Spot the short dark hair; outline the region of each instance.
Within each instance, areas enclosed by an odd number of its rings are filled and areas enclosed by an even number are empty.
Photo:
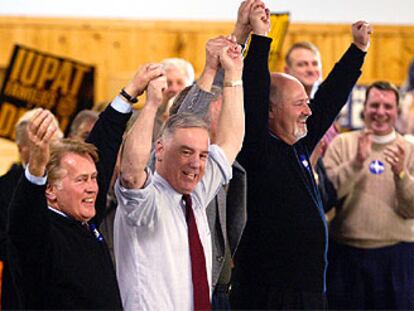
[[[364,106],[366,105],[370,91],[374,88],[375,88],[382,91],[391,91],[395,94],[397,107],[399,106],[399,92],[396,86],[391,83],[387,81],[376,81],[368,86],[365,93],[365,97]]]

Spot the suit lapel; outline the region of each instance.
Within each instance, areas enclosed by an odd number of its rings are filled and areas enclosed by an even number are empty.
[[[307,170],[301,160],[298,151],[295,147],[292,147],[290,154],[291,154],[292,161],[289,162],[293,164],[291,166],[298,176],[309,195],[310,195],[316,206],[320,207],[320,202],[319,195],[314,179],[310,174],[312,174],[312,170],[308,171]],[[309,160],[305,153],[300,153],[305,155],[306,159],[304,160],[308,161],[308,165],[310,166]]]

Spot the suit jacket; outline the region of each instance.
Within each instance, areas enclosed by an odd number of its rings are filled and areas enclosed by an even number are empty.
[[[40,186],[29,182],[23,175],[17,187],[10,208],[8,234],[8,257],[14,273],[13,278],[22,303],[21,307],[31,309],[118,309],[122,308],[121,300],[114,268],[105,241],[98,240],[94,233],[85,229],[80,222],[48,210],[45,194],[46,185]],[[99,152],[100,160],[97,164],[99,191],[96,201],[96,216],[89,223],[99,224],[102,218],[105,207],[106,195],[126,124],[131,114],[121,114],[109,106],[100,116],[88,138],[88,142],[95,144]]]
[[[5,242],[6,224],[8,216],[8,210],[9,204],[12,199],[13,194],[17,184],[24,170],[23,166],[15,162],[11,167],[7,172],[7,173],[0,177],[0,260],[5,260]]]
[[[242,149],[237,158],[246,170],[248,177],[248,212],[249,218],[236,256],[235,279],[238,283],[253,287],[270,287],[275,290],[305,291],[319,293],[325,292],[325,282],[327,242],[327,228],[321,198],[315,182],[310,164],[309,155],[331,124],[342,107],[359,76],[365,53],[352,45],[337,64],[320,87],[311,103],[312,113],[308,120],[308,135],[291,146],[269,132],[268,121],[270,78],[268,59],[271,39],[253,35],[245,62],[243,75],[246,118],[246,134]]]
[[[233,176],[228,186],[226,191],[225,187],[221,187],[215,198],[209,204],[206,211],[212,238],[212,249],[213,255],[212,270],[212,286],[215,287],[217,283],[224,265],[225,248],[229,248],[232,256],[234,256],[247,220],[246,199],[246,173],[242,166],[235,161],[232,166],[233,170]]]
[[[6,237],[6,227],[8,216],[9,205],[19,180],[24,171],[22,164],[14,163],[7,173],[0,177],[0,260],[2,260],[4,265],[3,270],[1,297],[1,305],[3,309],[14,309],[20,306],[21,304],[20,300],[13,283],[9,263],[7,262],[6,245],[7,240]]]

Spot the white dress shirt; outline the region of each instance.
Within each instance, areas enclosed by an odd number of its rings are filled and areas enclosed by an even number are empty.
[[[191,262],[189,248],[187,226],[181,194],[175,191],[163,177],[156,173],[152,175],[148,169],[149,176],[143,189],[126,189],[116,182],[115,190],[118,201],[114,227],[114,247],[116,262],[116,269],[124,310],[193,310],[193,291],[191,271]],[[220,186],[227,183],[231,178],[231,168],[221,148],[216,145],[211,145],[209,149],[209,156],[204,176],[191,195],[196,223],[206,259],[207,275],[211,293],[212,250],[210,233],[205,209],[209,202],[216,194]]]

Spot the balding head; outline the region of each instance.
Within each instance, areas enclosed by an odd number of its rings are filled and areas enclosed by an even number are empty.
[[[272,73],[269,98],[269,127],[272,132],[282,140],[287,143],[292,145],[307,134],[306,119],[311,115],[311,111],[308,105],[309,100],[304,87],[296,78],[290,75],[282,73]]]
[[[275,105],[279,103],[287,96],[289,96],[288,90],[294,87],[300,88],[304,89],[302,85],[299,80],[288,74],[275,72],[271,74],[270,97],[270,101],[271,105]]]

